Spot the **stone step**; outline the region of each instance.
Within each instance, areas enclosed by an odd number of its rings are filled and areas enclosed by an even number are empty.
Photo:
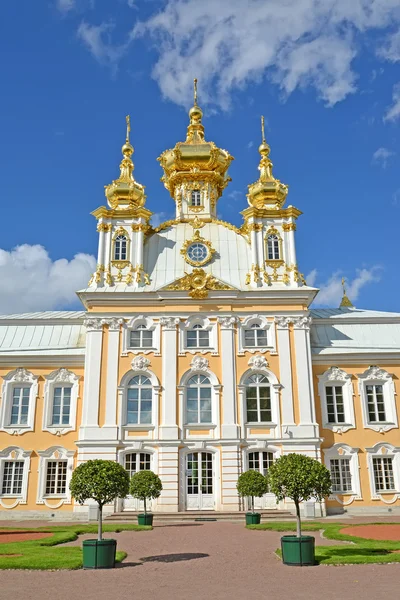
[[[153,513],[154,521],[160,522],[171,521],[177,522],[186,521],[208,520],[225,521],[243,521],[245,516],[245,511],[227,512],[203,511],[186,511],[184,512],[177,512],[165,513],[157,512]],[[272,519],[276,520],[285,519],[294,519],[293,514],[287,510],[280,510],[271,509],[267,510],[260,510],[262,521]],[[105,518],[108,522],[112,521],[125,522],[137,521],[138,512],[134,511],[115,512]]]

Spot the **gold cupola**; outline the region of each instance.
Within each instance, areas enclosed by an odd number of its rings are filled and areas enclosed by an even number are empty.
[[[130,142],[130,117],[127,115],[126,120],[127,127],[126,134],[126,140],[121,150],[123,158],[120,164],[120,177],[105,187],[105,193],[109,205],[112,209],[119,210],[123,210],[142,207],[145,203],[146,197],[144,191],[145,187],[136,181],[133,176],[134,164],[131,158],[134,149]]]
[[[189,217],[199,213],[213,215],[216,211],[216,202],[231,179],[227,172],[230,164],[233,159],[229,152],[216,146],[213,142],[206,141],[204,135],[204,127],[202,123],[203,113],[197,102],[197,80],[194,79],[194,104],[189,113],[190,120],[185,141],[177,143],[174,148],[164,151],[158,159],[164,172],[161,179],[175,201],[177,205],[177,217]],[[191,206],[190,195],[194,190],[199,193],[199,204]]]
[[[259,209],[280,209],[284,205],[286,197],[288,193],[288,186],[282,183],[272,175],[272,170],[273,164],[269,158],[270,148],[265,139],[264,117],[261,117],[262,142],[259,147],[259,151],[261,158],[259,165],[260,176],[256,182],[248,186],[248,192],[247,197],[249,206]]]

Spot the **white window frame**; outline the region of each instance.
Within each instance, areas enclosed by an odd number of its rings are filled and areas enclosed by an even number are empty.
[[[26,504],[27,502],[28,481],[30,469],[30,461],[32,452],[23,450],[22,448],[15,446],[9,446],[0,452],[0,505],[6,509],[11,509],[20,504]],[[22,488],[21,493],[17,495],[9,494],[2,495],[2,490],[4,470],[4,466],[6,461],[12,461],[16,462],[19,461],[24,462]],[[14,502],[10,503],[13,498]]]
[[[186,439],[189,430],[193,431],[206,429],[213,430],[215,438],[220,438],[220,396],[222,387],[217,377],[208,367],[208,359],[198,356],[193,358],[191,365],[191,369],[184,374],[181,379],[178,387],[179,399],[179,412],[183,434]],[[211,388],[211,423],[187,423],[187,415],[186,411],[187,401],[187,384],[193,375],[202,375],[206,377],[210,380]]]
[[[270,352],[271,355],[277,354],[276,349],[276,336],[275,325],[273,321],[269,321],[265,316],[255,314],[257,315],[250,315],[246,317],[238,322],[238,355],[243,356],[246,352],[253,353],[263,353]],[[250,347],[246,346],[245,337],[245,331],[250,328],[255,324],[259,325],[262,330],[265,330],[267,337],[267,345],[264,347]]]
[[[280,391],[282,387],[274,373],[267,368],[268,364],[265,358],[260,355],[250,358],[249,363],[252,366],[242,374],[238,388],[239,398],[239,407],[241,423],[241,437],[247,439],[253,439],[257,438],[261,435],[273,438],[279,436],[281,420],[280,409]],[[258,422],[247,423],[246,382],[249,377],[257,373],[266,376],[269,381],[271,396],[271,412],[272,422]],[[270,434],[264,434],[257,431],[265,429],[270,430]]]
[[[360,394],[364,428],[372,429],[377,432],[383,433],[398,427],[398,422],[395,397],[396,393],[393,378],[391,374],[377,366],[371,366],[363,374],[358,374],[359,394]],[[382,422],[370,422],[368,411],[368,401],[366,389],[366,385],[381,385],[383,389],[383,395],[385,407],[386,421]]]
[[[360,478],[359,470],[360,470],[358,454],[359,452],[359,448],[354,448],[346,444],[340,443],[336,443],[331,447],[323,450],[326,468],[330,471],[331,467],[331,460],[338,459],[349,459],[350,463],[350,469],[352,484],[352,489],[345,492],[333,491],[329,497],[330,500],[334,500],[343,505],[348,505],[357,500],[362,500]]]
[[[43,451],[38,451],[39,458],[38,477],[37,500],[37,504],[44,504],[49,508],[54,509],[58,508],[64,504],[71,504],[71,494],[69,488],[69,484],[72,476],[75,451],[73,450],[68,450],[59,446],[53,446]],[[66,459],[67,463],[66,493],[62,495],[46,495],[47,464],[51,461],[61,461]],[[58,500],[55,504],[54,502]]]
[[[179,355],[183,357],[186,353],[195,354],[200,354],[211,353],[211,355],[218,355],[218,346],[217,323],[216,321],[212,321],[205,315],[198,314],[188,317],[186,320],[179,323]],[[209,332],[209,346],[204,348],[190,347],[187,346],[187,332],[193,329],[194,325],[200,325],[205,330]]]
[[[128,322],[123,324],[123,333],[122,356],[126,356],[130,354],[147,354],[152,353],[156,356],[160,356],[160,323],[155,321],[150,317],[143,315],[137,315]],[[143,348],[134,348],[130,347],[130,332],[143,325],[152,332],[152,346]]]
[[[120,431],[120,438],[124,439],[129,439],[129,431],[143,431],[144,433],[152,430],[155,439],[158,439],[159,416],[159,399],[161,387],[155,374],[148,368],[150,361],[143,356],[142,367],[138,367],[140,356],[132,360],[132,369],[125,373],[121,380],[118,390],[119,398],[119,411],[118,420]],[[128,385],[132,378],[140,375],[145,376],[150,380],[152,388],[152,419],[150,424],[127,424],[127,417]]]
[[[203,205],[202,202],[202,192],[200,188],[197,188],[190,191],[190,201],[189,206],[192,207],[200,207]],[[198,196],[196,196],[196,203],[193,203],[194,195],[196,193],[198,193]]]
[[[380,500],[386,504],[393,504],[398,499],[400,499],[400,448],[384,442],[379,442],[373,446],[366,448],[367,458],[367,463],[369,475],[371,495],[371,500]],[[373,464],[373,458],[392,458],[393,472],[395,486],[395,490],[381,491],[376,491]]]
[[[38,377],[24,368],[18,368],[3,377],[2,394],[2,399],[0,411],[0,430],[19,435],[21,435],[34,429],[35,412],[38,393]],[[26,425],[11,424],[11,411],[13,399],[13,391],[15,387],[30,387],[28,416]]]
[[[318,376],[318,388],[321,404],[323,422],[322,427],[330,430],[336,433],[343,433],[356,427],[355,421],[354,404],[354,391],[351,376],[343,370],[335,366],[332,366],[322,374]],[[342,387],[345,423],[330,423],[328,418],[326,387],[336,387],[338,386]]]
[[[54,371],[45,377],[46,381],[44,391],[43,431],[47,431],[55,435],[63,435],[71,431],[75,431],[77,427],[76,421],[77,411],[77,406],[79,395],[79,383],[80,377],[74,373],[65,368],[61,368]],[[53,403],[54,395],[54,389],[57,387],[71,387],[70,413],[69,424],[52,424]]]

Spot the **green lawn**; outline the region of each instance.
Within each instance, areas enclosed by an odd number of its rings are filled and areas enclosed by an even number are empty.
[[[76,540],[79,535],[83,534],[92,533],[97,537],[97,524],[92,525],[77,525],[52,527],[26,528],[22,531],[47,532],[54,533],[51,537],[33,541],[0,543],[0,569],[40,569],[44,570],[55,569],[78,569],[82,567],[82,550],[80,546],[74,547],[56,547],[62,544]],[[103,532],[138,531],[147,531],[153,528],[134,524],[104,524]],[[126,558],[126,553],[118,550],[116,558],[118,562]],[[1,532],[14,527],[7,528],[1,527]]]
[[[330,546],[316,546],[315,551],[316,563],[321,564],[333,565],[354,564],[381,563],[387,563],[400,562],[400,542],[392,541],[385,541],[369,540],[340,533],[340,530],[348,526],[356,527],[356,525],[349,523],[336,524],[338,523],[303,522],[303,532],[323,531],[323,536],[328,539],[346,542],[351,542],[348,544]],[[247,526],[248,529],[255,530],[287,532],[296,532],[296,522],[274,522]],[[277,552],[278,556],[281,556],[280,548]],[[367,523],[381,525],[384,523]],[[367,525],[366,522],[361,525]]]

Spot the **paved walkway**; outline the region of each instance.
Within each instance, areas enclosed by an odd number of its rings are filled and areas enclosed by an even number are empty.
[[[269,598],[276,600],[333,600],[342,599],[361,600],[377,597],[397,597],[400,584],[400,564],[386,565],[361,565],[338,567],[322,566],[302,568],[284,566],[272,553],[279,545],[280,533],[248,530],[241,524],[225,522],[157,525],[152,532],[124,532],[106,535],[118,539],[118,547],[128,552],[128,557],[117,569],[105,571],[61,571],[57,572],[15,571],[0,572],[0,598],[18,600],[70,600],[77,597],[86,600],[209,600],[265,600]],[[315,534],[317,543],[328,543]]]

